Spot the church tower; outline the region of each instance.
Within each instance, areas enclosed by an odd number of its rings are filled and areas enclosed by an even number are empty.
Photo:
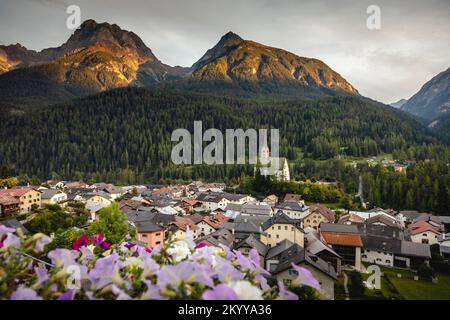
[[[264,159],[268,159],[270,157],[270,153],[269,149],[267,145],[264,145],[261,149],[260,154],[260,158]]]

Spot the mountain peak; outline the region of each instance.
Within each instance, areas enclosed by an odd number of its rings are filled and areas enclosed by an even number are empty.
[[[230,31],[223,35],[217,44],[212,48],[207,51],[191,68],[192,72],[196,71],[204,65],[220,56],[225,54],[232,48],[245,41],[240,36]]]
[[[218,42],[234,40],[239,41],[243,41],[243,39],[238,35],[231,31],[230,31],[223,35],[220,41]]]
[[[191,67],[191,80],[198,81],[209,81],[222,82],[240,87],[245,81],[255,87],[259,83],[266,87],[272,86],[276,89],[282,82],[285,87],[292,87],[294,92],[297,88],[301,88],[297,91],[304,91],[306,87],[328,94],[332,93],[353,94],[358,94],[357,90],[340,75],[320,60],[301,57],[281,49],[271,47],[249,40],[245,40],[230,31],[222,37],[214,47],[208,50],[204,56]]]

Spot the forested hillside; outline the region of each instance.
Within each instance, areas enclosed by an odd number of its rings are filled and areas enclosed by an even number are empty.
[[[6,166],[14,174],[25,173],[45,178],[55,173],[66,179],[79,176],[105,178],[125,172],[128,178],[140,181],[152,181],[164,178],[192,178],[190,168],[172,170],[170,156],[172,148],[175,144],[170,141],[171,132],[178,128],[186,128],[192,131],[194,120],[202,120],[204,130],[211,128],[227,129],[272,127],[280,130],[282,155],[294,160],[298,146],[303,149],[304,156],[316,159],[327,159],[339,155],[368,156],[391,152],[412,145],[436,141],[421,126],[406,115],[350,97],[327,98],[322,100],[272,103],[184,93],[173,93],[154,90],[128,88],[113,91],[54,107],[22,113],[18,112],[1,112],[0,117],[2,124],[0,131],[0,166]],[[238,175],[242,172],[233,167],[227,170],[208,166],[194,169],[202,171],[205,178],[217,179]]]

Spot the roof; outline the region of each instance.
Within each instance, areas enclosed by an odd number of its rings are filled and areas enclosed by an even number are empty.
[[[193,223],[193,221],[187,218],[180,218],[176,217],[175,221],[171,223],[179,229],[183,231],[187,231],[188,226],[190,230],[195,230],[198,228],[196,224]]]
[[[143,221],[141,222],[136,222],[135,225],[137,229],[138,233],[142,233],[155,232],[164,230],[165,229],[161,226],[151,221]]]
[[[310,265],[329,276],[337,280],[337,276],[336,272],[331,264],[312,254],[305,252],[305,250],[297,244],[293,244],[286,250],[282,252],[279,256],[279,262],[275,269],[272,272],[272,274],[277,274],[283,271],[287,270],[291,268],[293,264],[297,265],[302,263],[306,263]]]
[[[187,218],[191,220],[196,224],[202,221],[202,220],[206,217],[197,213],[193,213],[195,214],[184,216]]]
[[[281,212],[279,212],[267,220],[262,224],[262,230],[266,230],[272,226],[272,225],[279,224],[289,224],[295,226],[299,229],[301,229],[301,224],[299,220],[293,219],[292,219],[285,214]]]
[[[363,247],[363,245],[361,237],[359,234],[339,233],[325,232],[321,232],[322,236],[327,244],[332,245],[348,246],[359,247]]]
[[[438,237],[438,241],[441,242],[446,241],[450,241],[450,233],[442,233],[444,234],[440,234]]]
[[[320,231],[323,232],[345,233],[350,233],[357,234],[359,233],[357,225],[334,224],[336,223],[322,223],[320,226]]]
[[[267,221],[271,217],[262,215],[248,216],[243,216],[239,215],[235,217],[234,222],[241,222],[252,221],[252,222],[260,224],[260,225]]]
[[[290,241],[286,239],[285,239],[275,246],[270,248],[269,249],[266,255],[266,260],[270,260],[272,258],[277,256],[287,249],[293,245],[294,244]]]
[[[230,201],[239,201],[243,198],[247,197],[247,195],[243,194],[224,193],[223,192],[223,197]]]
[[[388,216],[381,214],[379,214],[366,219],[365,223],[368,224],[380,223],[384,224],[388,226],[397,227],[401,227],[398,222],[395,218],[389,218]]]
[[[440,251],[441,253],[450,255],[450,247],[448,246],[446,246],[440,245]]]
[[[285,201],[281,203],[280,203],[275,206],[276,209],[282,209],[294,211],[304,212],[308,210],[309,208],[308,206],[301,204],[297,202],[291,201]]]
[[[442,221],[442,223],[446,224],[450,224],[450,216],[435,216],[438,218]]]
[[[442,219],[440,217],[432,215],[433,214],[423,214],[417,217],[417,218],[413,220],[413,223],[420,221],[433,222],[440,225],[441,224],[443,223]]]
[[[42,199],[50,199],[55,195],[59,193],[61,193],[63,192],[57,189],[45,189],[41,191],[42,195],[41,196]]]
[[[412,236],[413,235],[414,235],[429,231],[434,233],[438,235],[440,234],[439,230],[438,230],[427,222],[425,221],[418,221],[408,226],[408,229]]]
[[[381,237],[389,239],[410,240],[410,234],[402,230],[397,227],[388,226],[384,225],[370,224],[363,223],[365,224],[358,224],[357,226],[361,236],[370,236]]]
[[[243,221],[235,222],[226,222],[221,225],[221,229],[222,228],[232,231],[234,230],[236,237],[247,237],[248,234],[262,234],[261,225],[259,222],[252,220],[241,220]]]
[[[334,222],[335,218],[335,212],[332,210],[324,206],[322,206],[318,204],[312,204],[314,205],[310,205],[309,210],[310,208],[310,214],[318,213],[325,217],[329,222]]]
[[[358,215],[354,213],[350,213],[340,217],[338,221],[338,224],[344,224],[348,222],[353,223],[362,223],[366,220],[365,219]]]
[[[276,195],[272,194],[268,196],[263,200],[266,201],[273,201],[277,202],[278,201],[278,197]]]
[[[218,229],[221,225],[229,220],[226,216],[220,213],[217,213],[217,214],[204,217],[204,218],[202,221],[206,223],[215,229]],[[201,221],[197,222],[200,223]]]
[[[8,195],[14,197],[20,197],[30,191],[35,189],[29,188],[23,188],[19,187],[21,188],[2,189],[0,189],[0,195]]]
[[[27,235],[28,231],[23,225],[21,222],[14,218],[13,218],[5,220],[1,221],[0,220],[0,224],[1,224],[7,227],[15,229],[19,229],[18,228],[22,230],[25,235],[26,233]]]
[[[126,212],[129,221],[136,223],[145,222],[152,222],[159,225],[166,226],[175,221],[175,216],[171,215],[167,215],[162,213],[160,213],[155,210],[151,208],[147,208],[151,210],[150,211],[146,211],[134,210]]]
[[[243,205],[241,204],[232,203],[228,203],[227,206],[226,206],[224,211],[227,212],[227,211],[240,212]]]
[[[6,194],[0,194],[0,204],[7,205],[15,204],[19,204],[19,199],[13,196]]]
[[[426,244],[419,243],[408,241],[402,241],[401,244],[401,253],[402,255],[418,257],[425,258],[431,258],[431,253],[430,246]]]
[[[272,213],[272,209],[269,205],[263,204],[259,204],[245,203],[247,204],[242,205],[240,213],[244,215],[264,215],[268,216]]]
[[[401,242],[403,241],[396,239],[389,239],[381,237],[371,236],[365,236],[367,237],[362,237],[363,241],[363,245],[364,249],[369,250],[373,250],[387,252],[394,253],[396,254],[401,253]]]
[[[223,193],[201,193],[197,196],[196,200],[202,202],[210,202],[219,203],[222,199],[226,198],[225,197]]]
[[[415,219],[421,215],[424,214],[414,210],[403,210],[405,211],[400,211],[399,214],[403,215],[406,219],[411,221]]]
[[[305,261],[305,251],[302,247],[297,244],[293,244],[284,250],[277,256],[278,264],[273,271],[270,272],[273,274],[277,274],[292,267],[291,264],[293,263],[297,265],[304,261]]]
[[[214,246],[220,246],[221,244],[226,246],[229,247],[231,246],[235,239],[234,235],[229,230],[225,229],[220,229],[202,238],[195,240],[196,244],[200,243],[205,242],[210,244]]]
[[[244,246],[248,246],[252,248],[256,249],[259,254],[264,257],[268,251],[268,247],[264,244],[252,234],[246,238],[239,243],[236,247],[236,249],[240,248]]]
[[[319,236],[316,231],[312,228],[307,227],[309,228],[305,228],[305,245],[308,252],[315,255],[319,254],[321,252],[326,251],[335,256],[339,258],[341,258],[339,254],[335,252],[332,248],[321,241]]]
[[[85,208],[91,212],[97,212],[103,208],[107,207],[108,205],[106,204],[94,202],[88,202],[85,204]]]

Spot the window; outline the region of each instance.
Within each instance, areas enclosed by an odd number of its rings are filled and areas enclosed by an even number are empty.
[[[281,230],[281,226],[278,226],[278,230]]]
[[[159,231],[157,234],[156,232],[156,236],[160,236],[161,234]]]
[[[429,242],[429,240],[427,239],[422,239],[422,243],[424,244],[428,244]]]
[[[288,274],[290,275],[297,276],[299,275],[298,271],[297,271],[294,269],[289,269]]]
[[[158,245],[162,242],[158,241],[154,244]]]
[[[294,231],[294,227],[292,225],[291,227],[291,231]]]
[[[147,234],[142,234],[142,236],[143,238],[147,238]]]
[[[276,238],[279,239],[279,235],[277,233]]]
[[[288,230],[288,226],[285,226],[285,230]]]

